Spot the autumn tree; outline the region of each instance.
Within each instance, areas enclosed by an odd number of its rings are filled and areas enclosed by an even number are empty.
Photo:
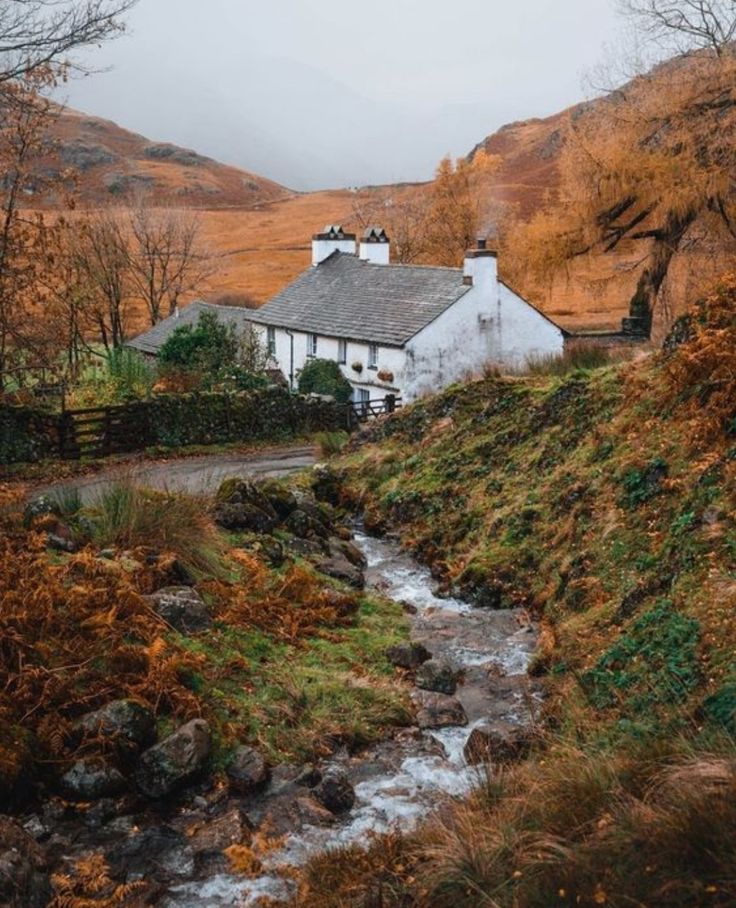
[[[0,0],[0,84],[28,77],[40,71],[45,74],[79,66],[73,55],[82,48],[99,45],[123,32],[123,16],[136,5],[137,0]]]
[[[353,219],[362,230],[374,225],[379,225],[385,229],[391,240],[391,256],[394,261],[403,264],[410,264],[423,261],[427,253],[427,237],[426,230],[428,210],[428,194],[426,186],[390,187],[361,194],[353,202]]]
[[[129,214],[128,261],[131,281],[136,296],[145,303],[151,325],[155,325],[162,318],[173,314],[183,295],[199,288],[212,273],[210,261],[199,240],[199,223],[195,217],[173,210],[151,208],[142,201]]]
[[[674,259],[687,243],[689,250],[718,248],[725,251],[736,248],[736,56],[730,43],[736,11],[733,3],[712,3],[699,0],[631,0],[624,5],[651,41],[662,41],[671,32],[690,52],[658,65],[596,103],[573,111],[568,120],[561,166],[561,188],[544,211],[522,230],[515,252],[539,272],[549,274],[587,254],[626,252],[636,262],[638,280],[630,305],[631,329],[651,334],[653,316]]]
[[[486,182],[498,166],[498,158],[480,150],[471,158],[460,158],[454,161],[448,156],[441,161],[430,189],[423,229],[425,240],[425,255],[428,260],[439,265],[452,266],[461,266],[466,249],[474,247],[478,236],[487,233],[487,219]]]

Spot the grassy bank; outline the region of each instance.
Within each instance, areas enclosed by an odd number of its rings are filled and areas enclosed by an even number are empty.
[[[87,508],[70,495],[58,503],[64,525],[90,541],[73,555],[46,548],[47,533],[60,532],[58,515],[24,521],[22,500],[12,491],[0,489],[0,797],[6,809],[16,806],[34,790],[54,789],[59,776],[80,756],[72,729],[78,717],[116,699],[131,697],[154,711],[162,735],[188,719],[203,717],[209,722],[215,743],[213,762],[216,770],[237,743],[257,744],[272,763],[321,758],[343,744],[353,749],[381,735],[386,727],[407,722],[405,694],[391,682],[393,672],[384,650],[405,637],[408,629],[401,606],[341,587],[299,559],[287,558],[279,569],[241,546],[241,535],[218,531],[208,516],[208,502],[181,495],[138,490],[121,484]],[[178,581],[182,571],[192,576],[212,615],[212,626],[202,634],[179,634],[155,613],[146,595]]]
[[[397,528],[413,552],[432,565],[448,591],[454,589],[483,607],[524,606],[542,621],[542,644],[532,670],[546,680],[546,733],[525,765],[490,777],[475,796],[407,839],[389,838],[362,857],[351,851],[318,861],[306,877],[301,905],[462,906],[638,905],[648,907],[736,904],[733,795],[736,788],[736,421],[736,291],[730,280],[680,328],[678,349],[637,363],[521,378],[492,378],[455,388],[397,414],[336,464],[345,497],[375,529]]]

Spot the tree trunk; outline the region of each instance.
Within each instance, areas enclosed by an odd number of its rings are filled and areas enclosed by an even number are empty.
[[[633,333],[641,333],[651,337],[654,310],[660,290],[666,278],[672,261],[684,236],[696,217],[696,212],[688,211],[681,215],[670,213],[663,227],[656,238],[649,265],[640,276],[635,293],[631,299],[629,308],[630,320],[629,324]]]

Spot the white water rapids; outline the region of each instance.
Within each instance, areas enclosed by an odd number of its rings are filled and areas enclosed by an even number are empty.
[[[430,572],[401,551],[397,542],[356,535],[356,541],[366,556],[368,588],[417,609],[411,616],[412,638],[424,644],[434,656],[448,659],[466,673],[457,695],[468,714],[469,725],[396,736],[353,758],[343,754],[334,761],[347,771],[355,788],[356,802],[350,813],[329,826],[305,825],[287,836],[284,847],[268,856],[265,875],[255,880],[224,874],[173,886],[164,902],[165,908],[224,908],[228,906],[256,906],[264,896],[273,899],[288,898],[292,884],[279,873],[279,868],[303,864],[311,855],[349,844],[368,844],[371,835],[384,833],[396,828],[407,832],[447,798],[466,794],[478,778],[479,769],[466,766],[462,751],[473,726],[489,718],[523,725],[530,720],[538,696],[531,691],[526,672],[536,641],[534,630],[520,612],[480,610],[456,599],[438,599]]]

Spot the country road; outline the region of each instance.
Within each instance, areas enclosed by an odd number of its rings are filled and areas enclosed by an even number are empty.
[[[263,450],[246,454],[221,454],[130,464],[85,477],[75,478],[36,489],[36,495],[67,488],[78,489],[85,504],[92,502],[104,488],[117,481],[131,479],[141,486],[170,491],[183,491],[193,494],[207,494],[215,491],[225,479],[237,476],[248,476],[259,478],[284,476],[314,464],[317,458],[315,448],[311,446],[291,446]]]

